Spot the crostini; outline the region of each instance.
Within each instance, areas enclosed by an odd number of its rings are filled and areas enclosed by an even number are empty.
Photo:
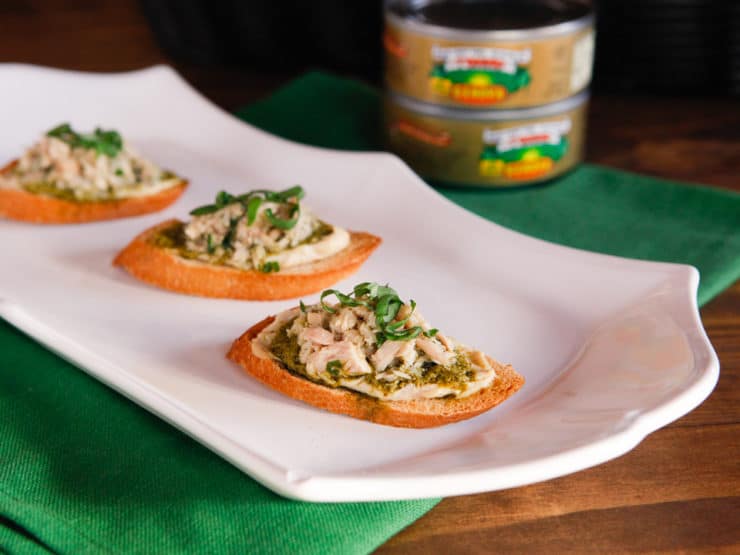
[[[523,386],[525,380],[511,366],[499,363],[480,351],[468,347],[432,328],[416,309],[414,301],[404,302],[392,288],[374,283],[360,283],[349,295],[332,289],[322,292],[319,304],[299,306],[263,320],[248,330],[232,344],[227,357],[264,384],[288,396],[328,411],[391,426],[414,428],[434,427],[473,417],[501,403]],[[330,304],[324,300],[334,295],[338,301]]]
[[[356,271],[382,241],[369,233],[349,231],[321,220],[301,202],[305,192],[301,186],[295,186],[283,191],[256,190],[238,196],[222,191],[217,195],[214,203],[194,209],[189,222],[174,220],[164,222],[141,233],[115,258],[114,263],[144,282],[177,292],[194,295],[251,300],[272,300],[292,298],[319,291]]]
[[[50,224],[82,223],[128,217],[158,211],[173,203],[184,191],[187,181],[141,157],[124,141],[118,132],[99,128],[88,134],[78,133],[66,122],[50,130],[18,159],[12,161],[0,170],[0,217],[29,222]]]

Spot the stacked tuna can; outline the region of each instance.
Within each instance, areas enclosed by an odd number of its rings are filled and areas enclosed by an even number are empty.
[[[388,146],[424,177],[440,183],[497,188],[528,185],[549,180],[575,167],[583,158],[588,94],[594,49],[594,18],[590,2],[583,0],[480,0],[476,1],[392,0],[386,3],[384,40],[386,89],[384,129]]]

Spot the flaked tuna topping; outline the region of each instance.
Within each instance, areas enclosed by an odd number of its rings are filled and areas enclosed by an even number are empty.
[[[191,212],[192,220],[183,227],[185,249],[192,257],[209,262],[216,262],[244,269],[254,269],[269,273],[290,267],[312,262],[331,255],[346,247],[349,243],[349,234],[343,229],[324,223],[300,202],[305,193],[302,187],[295,186],[283,191],[256,190],[240,195],[233,195],[224,191],[219,192],[213,204],[202,206]]]
[[[117,131],[98,129],[88,134],[77,133],[70,125],[65,123],[49,131],[35,144],[22,155],[11,172],[5,176],[0,176],[0,187],[23,189],[33,193],[80,201],[104,200],[129,197],[152,193],[173,185],[180,181],[170,172],[163,170],[151,162],[142,158],[125,142]]]
[[[468,396],[490,385],[497,376],[486,355],[455,341],[431,327],[419,312],[414,301],[404,302],[392,288],[375,283],[361,283],[348,295],[332,289],[324,291],[318,304],[305,305],[283,312],[253,340],[254,352],[279,360],[287,369],[314,381],[333,387],[343,387],[381,399],[394,401],[430,398],[460,398]],[[334,304],[325,301],[333,296],[338,300]]]

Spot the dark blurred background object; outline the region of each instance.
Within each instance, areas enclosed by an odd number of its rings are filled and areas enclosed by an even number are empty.
[[[654,92],[679,95],[684,94],[740,93],[740,3],[735,0],[603,0],[598,3],[599,12],[595,85],[600,90],[611,91]]]
[[[204,64],[214,63],[278,71],[319,67],[358,77],[377,84],[381,81],[381,42],[383,2],[379,0],[322,0],[318,2],[259,0],[194,0],[186,2],[171,0],[140,0],[143,10],[160,44],[170,56],[181,62]],[[593,89],[604,92],[658,93],[672,95],[740,94],[740,0],[602,0],[597,2],[597,42]]]
[[[373,82],[379,82],[381,62],[382,2],[378,0],[367,1],[323,0],[319,2],[259,0],[195,0],[184,2],[176,0],[142,0],[141,5],[159,43],[167,53],[178,61],[207,64],[215,63],[255,67],[265,70],[298,70],[308,67],[320,67],[358,76]]]

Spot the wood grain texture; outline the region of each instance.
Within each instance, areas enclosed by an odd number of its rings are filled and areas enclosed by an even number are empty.
[[[603,465],[559,479],[506,491],[445,499],[427,515],[380,547],[377,553],[740,553],[740,310],[740,284],[736,284],[702,309],[703,322],[720,358],[722,368],[719,383],[709,399],[690,414],[650,436],[630,453]],[[737,100],[714,98],[655,98],[595,96],[589,118],[589,161],[666,178],[698,182],[740,191],[740,107]],[[134,0],[73,1],[9,0],[0,3],[3,39],[0,43],[0,61],[27,62],[69,68],[102,71],[121,71],[169,61],[156,45]],[[196,68],[175,64],[178,70],[210,99],[228,110],[265,95],[294,75],[229,68]]]

